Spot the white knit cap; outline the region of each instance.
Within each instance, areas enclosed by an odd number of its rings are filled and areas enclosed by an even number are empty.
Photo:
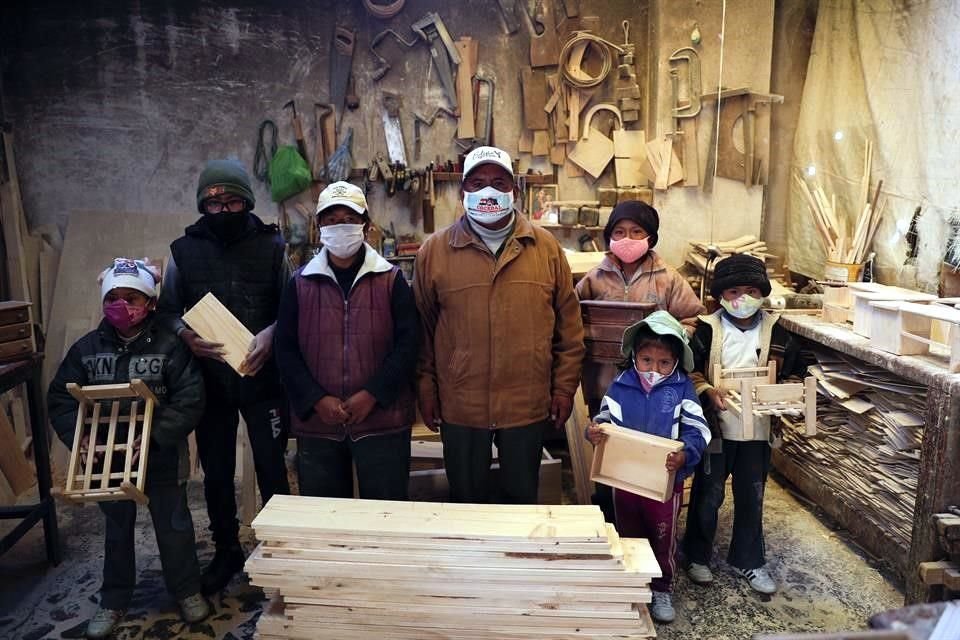
[[[100,275],[101,285],[101,302],[110,291],[116,288],[130,288],[144,293],[147,297],[152,298],[157,296],[157,287],[154,275],[147,267],[144,262],[127,258],[115,258],[113,265],[104,270]]]

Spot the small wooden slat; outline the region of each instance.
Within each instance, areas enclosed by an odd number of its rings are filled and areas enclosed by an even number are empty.
[[[139,405],[138,400],[133,400],[131,403],[128,421],[127,438],[124,469],[123,481],[129,483],[131,478],[132,459],[137,428],[137,420]]]
[[[791,383],[789,384],[778,384],[756,385],[754,389],[755,396],[754,397],[757,403],[771,403],[803,401],[804,385],[800,383]]]
[[[183,315],[183,321],[193,330],[205,340],[224,344],[224,360],[241,376],[247,375],[240,367],[248,353],[254,336],[212,293],[208,293],[192,308]]]
[[[140,445],[139,461],[136,481],[136,488],[141,492],[145,491],[147,465],[149,454],[150,440],[153,412],[155,404],[153,400],[146,399],[144,409],[144,420],[139,429]]]
[[[95,452],[95,446],[97,441],[99,421],[101,406],[99,403],[94,403],[92,407],[92,418],[93,422],[90,426],[89,432],[87,456],[85,464],[84,474],[84,480],[81,486],[82,490],[87,491],[91,489],[91,478],[94,466]]]
[[[73,441],[68,464],[66,491],[68,492],[78,488],[74,484],[78,468],[79,452],[80,449],[79,444],[83,436],[85,425],[84,426],[85,414],[88,406],[85,401],[80,401],[77,410],[77,415]],[[67,389],[69,393],[71,385],[76,388],[78,386],[72,383],[67,383]]]
[[[139,397],[150,401],[155,404],[159,401],[158,400],[146,384],[142,380],[134,378],[129,383],[130,389]]]
[[[101,484],[100,486],[103,490],[109,488],[109,483],[113,457],[116,432],[119,416],[120,404],[119,400],[114,400],[112,404],[106,444],[104,448],[104,457]],[[97,448],[93,442],[91,445],[96,450]]]

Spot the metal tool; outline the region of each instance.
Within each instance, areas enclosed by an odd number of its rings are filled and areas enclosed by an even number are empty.
[[[672,79],[675,84],[675,106],[672,110],[673,118],[693,118],[701,112],[701,95],[702,91],[699,56],[692,47],[684,47],[673,52],[668,60],[671,67],[671,73]],[[673,64],[685,61],[689,64],[687,77],[688,91],[687,105],[681,106],[679,102],[679,71],[678,66]]]
[[[456,122],[458,117],[456,113],[445,107],[439,105],[429,117],[425,117],[415,112],[414,115],[414,159],[419,161],[421,152],[421,124],[431,128],[436,118],[442,115],[447,115]]]
[[[519,25],[516,13],[516,0],[498,0],[498,5],[504,21],[504,26],[507,33],[512,35],[518,31]]]
[[[307,151],[301,121],[297,112],[294,100],[289,100],[283,107],[283,109],[292,108],[291,121],[298,150],[305,162],[310,163],[310,158]]]
[[[377,52],[376,48],[387,36],[391,36],[400,44],[407,48],[411,48],[416,45],[419,40],[418,37],[411,41],[406,40],[392,29],[386,29],[375,36],[371,42],[370,46],[370,50],[379,63],[379,65],[371,74],[374,80],[381,80],[389,70],[391,66],[387,60]]]
[[[345,99],[348,81],[351,71],[352,58],[354,53],[355,43],[355,33],[350,29],[337,26],[334,30],[334,35],[331,46],[330,65],[330,100],[336,111],[338,129],[344,111]]]
[[[487,76],[478,70],[475,76],[475,80],[478,87],[477,94],[478,98],[475,102],[479,103],[480,89],[480,85],[486,84],[488,88],[484,118],[484,125],[482,132],[478,131],[475,139],[478,144],[482,146],[489,146],[491,141],[495,86],[493,78]]]
[[[320,180],[327,181],[328,175],[326,149],[327,145],[331,143],[326,140],[323,127],[325,119],[333,114],[333,108],[330,104],[314,103],[315,113],[315,146],[312,170],[314,180]]]
[[[422,18],[411,25],[411,29],[426,41],[429,45],[432,59],[438,73],[443,90],[454,110],[459,109],[456,95],[455,78],[456,69],[461,61],[454,42],[439,15],[434,12],[429,12]]]
[[[383,91],[382,112],[381,112],[389,158],[392,163],[407,164],[400,117],[401,97],[397,94]]]

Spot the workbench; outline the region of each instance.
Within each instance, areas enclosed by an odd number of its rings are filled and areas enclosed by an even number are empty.
[[[817,476],[815,470],[801,467],[779,449],[773,452],[774,467],[849,531],[853,538],[868,551],[884,559],[900,573],[905,581],[905,600],[908,605],[928,600],[928,589],[919,579],[918,566],[920,562],[939,559],[937,532],[932,518],[933,514],[945,511],[947,506],[960,504],[960,374],[950,374],[945,359],[928,355],[898,356],[872,347],[869,339],[856,334],[846,326],[824,322],[820,317],[801,315],[782,315],[779,323],[796,336],[887,370],[899,376],[927,387],[927,399],[920,453],[918,487],[915,497],[911,540],[907,547],[858,513],[858,506]]]
[[[32,358],[0,365],[0,394],[26,382],[32,435],[32,442],[38,483],[39,501],[35,504],[0,507],[0,520],[21,519],[20,523],[0,540],[0,554],[5,553],[39,521],[43,521],[47,559],[54,567],[60,563],[60,551],[55,501],[51,495],[51,471],[46,415],[43,405],[42,382],[42,356],[35,354]]]

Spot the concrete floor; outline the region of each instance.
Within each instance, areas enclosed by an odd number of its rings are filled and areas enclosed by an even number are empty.
[[[864,629],[869,615],[902,605],[902,592],[870,561],[773,478],[768,485],[765,519],[769,565],[782,589],[772,597],[752,593],[745,581],[734,576],[722,561],[715,565],[716,584],[707,588],[693,585],[681,574],[677,580],[675,602],[678,614],[674,624],[658,626],[659,639],[745,640],[760,632]],[[38,527],[0,560],[0,638],[23,640],[82,637],[86,619],[95,611],[103,541],[103,519],[97,507],[61,507],[59,516],[65,557],[59,568],[48,568],[43,561],[42,530]],[[206,621],[189,628],[179,620],[175,604],[165,593],[148,512],[143,508],[137,523],[141,551],[138,556],[139,584],[129,616],[115,635],[116,639],[221,638],[232,640],[252,638],[262,594],[238,578],[215,603],[215,613]],[[206,530],[207,522],[200,485],[193,483],[189,490],[202,566],[213,553]],[[731,515],[729,495],[722,511],[717,557],[724,558]],[[249,551],[254,546],[252,536],[246,531],[244,542]]]

